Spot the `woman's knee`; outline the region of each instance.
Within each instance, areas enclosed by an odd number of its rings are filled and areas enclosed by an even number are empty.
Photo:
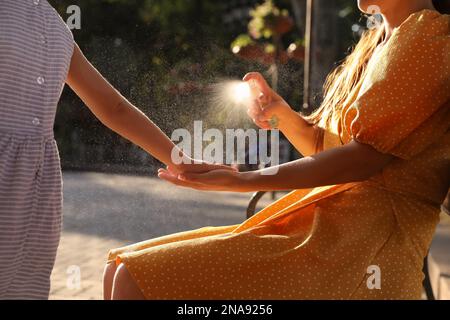
[[[120,264],[117,268],[114,278],[113,283],[112,300],[141,300],[145,299],[140,289],[137,285],[128,270],[124,264]]]
[[[114,278],[114,276],[117,270],[117,266],[115,262],[108,262],[105,266],[103,276],[103,281],[106,282],[112,282]]]
[[[113,282],[115,274],[117,270],[117,266],[115,262],[110,262],[105,265],[103,276],[103,298],[106,300],[111,300]]]

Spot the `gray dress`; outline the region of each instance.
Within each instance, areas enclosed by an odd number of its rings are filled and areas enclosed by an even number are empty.
[[[62,186],[60,164],[57,147],[53,137],[53,127],[56,108],[66,79],[73,51],[73,36],[58,14],[46,0],[0,0],[0,299],[47,299],[50,286],[50,275],[53,267],[60,236],[62,217]]]

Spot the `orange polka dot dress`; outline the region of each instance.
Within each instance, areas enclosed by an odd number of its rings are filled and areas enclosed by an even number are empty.
[[[379,174],[364,182],[322,187],[306,190],[297,190],[270,205],[240,225],[211,227],[165,236],[111,251],[108,260],[124,263],[147,299],[417,299],[421,297],[422,264],[439,219],[439,208],[449,188],[450,162],[450,42],[449,29],[450,17],[430,10],[425,10],[411,15],[393,34],[368,65],[368,72],[354,100],[345,107],[340,118],[324,132],[324,148],[331,148],[347,143],[353,139],[372,146],[381,152],[396,155],[395,159]]]

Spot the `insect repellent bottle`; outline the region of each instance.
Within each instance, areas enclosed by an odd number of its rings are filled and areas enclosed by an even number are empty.
[[[269,97],[265,96],[257,84],[255,80],[250,80],[246,83],[248,83],[250,90],[250,94],[252,98],[253,99],[258,101],[259,105],[262,110],[271,102]],[[278,127],[279,121],[277,116],[273,115],[269,121],[268,121],[270,126],[274,129]]]

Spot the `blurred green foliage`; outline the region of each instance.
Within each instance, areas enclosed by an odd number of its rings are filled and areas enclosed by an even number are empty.
[[[267,39],[273,36],[274,30],[274,24],[279,16],[285,17],[289,16],[289,12],[285,9],[281,10],[276,6],[272,0],[266,0],[265,2],[251,10],[250,14],[252,18],[249,24],[249,30],[253,37],[256,39],[263,37]]]

